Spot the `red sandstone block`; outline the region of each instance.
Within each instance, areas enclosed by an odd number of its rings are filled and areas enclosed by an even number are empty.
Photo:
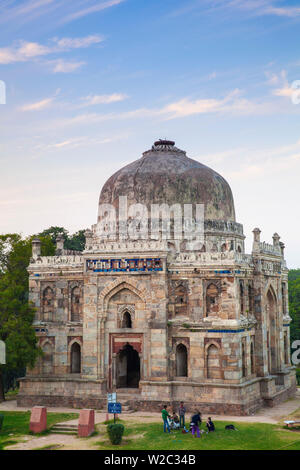
[[[91,435],[94,431],[95,429],[95,415],[94,410],[90,409],[82,409],[84,410],[80,410],[79,422],[78,427],[78,436],[81,437],[87,437]]]
[[[32,408],[29,428],[31,432],[36,433],[40,433],[46,430],[47,428],[47,411],[46,407],[39,407],[37,406]]]

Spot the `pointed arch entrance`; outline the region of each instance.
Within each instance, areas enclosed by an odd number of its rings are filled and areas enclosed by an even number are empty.
[[[128,342],[118,353],[116,359],[116,388],[138,388],[140,379],[140,359],[139,354]]]
[[[278,336],[277,313],[277,303],[276,296],[272,288],[270,287],[267,294],[267,321],[268,329],[267,333],[268,355],[268,359],[269,373],[273,374],[277,372],[278,368]]]

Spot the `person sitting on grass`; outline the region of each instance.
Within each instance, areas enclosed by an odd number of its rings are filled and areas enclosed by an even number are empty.
[[[174,429],[178,429],[180,427],[179,418],[175,411],[173,411],[173,415],[172,417]]]
[[[208,430],[208,432],[212,432],[215,431],[215,427],[213,421],[212,423],[211,417],[208,417],[206,424],[206,426]]]
[[[192,435],[196,437],[195,433],[197,432],[197,437],[199,438],[201,437],[199,428],[201,425],[202,420],[201,418],[201,414],[199,410],[197,410],[195,414],[192,416],[191,421],[191,429]]]
[[[170,419],[170,416],[167,410],[167,405],[164,405],[163,409],[161,413],[162,413],[162,417],[164,425],[164,431],[165,433],[167,428],[168,432],[169,434],[170,432],[170,428],[168,420],[169,417]]]

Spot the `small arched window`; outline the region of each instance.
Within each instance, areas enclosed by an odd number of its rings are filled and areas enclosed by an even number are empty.
[[[42,363],[42,374],[45,375],[51,375],[53,372],[53,347],[50,343],[46,342],[42,348],[43,352]]]
[[[251,345],[250,353],[251,367],[251,374],[254,374],[255,370],[255,366],[254,349],[254,344],[252,340]]]
[[[284,333],[284,352],[285,364],[289,364],[289,360],[288,345],[288,335],[286,331]]]
[[[82,303],[80,290],[81,289],[77,286],[72,289],[71,294],[71,321],[80,321],[82,318]]]
[[[211,314],[219,312],[218,311],[218,302],[219,292],[218,288],[215,284],[211,283],[207,288],[206,293],[206,314],[207,316]]]
[[[243,316],[244,313],[244,286],[243,281],[240,281],[240,312]]]
[[[130,313],[127,311],[125,311],[123,315],[122,324],[122,328],[132,328],[132,322]]]
[[[286,315],[286,287],[285,283],[282,283],[282,309],[283,315]]]
[[[207,359],[206,357],[207,365],[207,378],[221,378],[220,359],[219,350],[217,346],[213,344],[212,344],[208,347],[207,352]]]
[[[221,252],[226,252],[227,250],[227,248],[226,243],[223,243],[221,247]]]
[[[246,345],[244,339],[242,342],[242,377],[246,377],[247,373],[246,356]]]
[[[42,300],[43,306],[42,304],[43,317],[43,321],[53,321],[54,319],[54,292],[52,288],[51,287],[47,287],[43,292],[43,296]]]
[[[179,377],[187,377],[188,375],[188,357],[186,345],[180,344],[176,346],[176,376]]]
[[[187,311],[187,300],[188,298],[187,289],[184,285],[180,285],[176,287],[175,292],[175,313],[176,315],[181,314],[185,315]]]
[[[249,285],[248,288],[248,297],[249,309],[249,313],[252,314],[253,314],[253,303],[254,299],[253,294],[253,289],[251,285]]]
[[[76,342],[74,342],[71,347],[71,373],[81,373],[81,349],[80,345]]]

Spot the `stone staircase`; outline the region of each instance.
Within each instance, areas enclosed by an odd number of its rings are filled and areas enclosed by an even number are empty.
[[[57,423],[50,428],[50,432],[53,433],[58,434],[77,435],[78,433],[78,426],[77,424]]]
[[[134,412],[133,405],[134,401],[139,399],[140,397],[140,393],[139,389],[134,388],[130,389],[131,388],[124,388],[126,389],[119,388],[121,389],[117,389],[117,400],[122,406],[122,413],[129,414]]]
[[[129,414],[134,412],[134,411],[131,406],[130,402],[127,399],[126,401],[123,400],[119,402],[122,404],[122,413]]]

